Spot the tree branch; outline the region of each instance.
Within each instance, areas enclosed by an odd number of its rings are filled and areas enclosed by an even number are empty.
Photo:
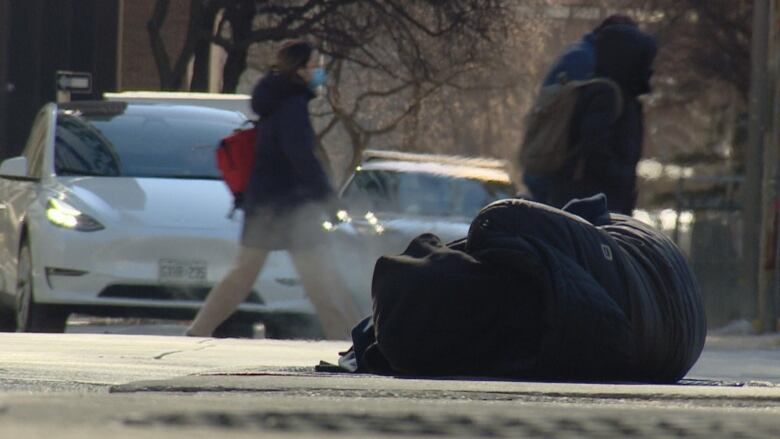
[[[168,0],[156,0],[151,18],[148,20],[146,25],[149,37],[152,54],[156,64],[161,84],[161,89],[167,89],[171,86],[169,84],[170,76],[170,59],[163,40],[161,36],[160,31],[166,19],[170,1]]]

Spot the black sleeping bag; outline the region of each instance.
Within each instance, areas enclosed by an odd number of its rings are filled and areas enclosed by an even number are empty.
[[[607,214],[604,197],[573,204],[570,210],[593,220],[526,200],[502,200],[485,207],[473,221],[466,239],[446,245],[430,233],[414,239],[402,255],[381,257],[376,263],[372,287],[373,327],[367,331],[352,331],[358,372],[368,372],[433,376],[456,375],[490,376],[545,380],[675,382],[685,375],[701,354],[707,327],[696,281],[678,248],[663,234],[627,216]]]

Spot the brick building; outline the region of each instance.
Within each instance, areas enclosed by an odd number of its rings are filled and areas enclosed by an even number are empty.
[[[119,58],[117,91],[128,90],[160,90],[159,76],[150,47],[150,41],[147,29],[147,23],[152,16],[155,0],[119,0],[122,5],[119,21],[121,27],[118,44]],[[178,56],[182,48],[187,27],[189,0],[170,0],[170,10],[161,31],[167,50],[173,59]]]
[[[90,93],[72,95],[73,99],[99,98],[103,92],[127,89],[159,89],[158,75],[150,48],[146,24],[151,16],[155,0],[0,0],[0,159],[17,154],[22,148],[31,122],[41,105],[57,98],[55,75],[57,71],[89,72],[92,77],[92,89]],[[173,0],[162,34],[169,53],[178,54],[181,48],[188,15],[180,12],[187,10],[189,2],[185,0]]]

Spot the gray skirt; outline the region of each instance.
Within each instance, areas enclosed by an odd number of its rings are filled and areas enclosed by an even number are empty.
[[[309,248],[325,244],[328,237],[328,233],[323,226],[323,222],[328,219],[326,212],[322,205],[314,203],[309,203],[296,208],[281,210],[268,207],[259,207],[245,215],[241,239],[241,246],[269,250],[292,250]]]

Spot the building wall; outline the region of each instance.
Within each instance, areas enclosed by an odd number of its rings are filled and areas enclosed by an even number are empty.
[[[9,50],[8,43],[10,19],[10,0],[0,0],[0,151],[4,150],[4,146],[8,143],[7,125],[8,103],[9,96],[8,71]]]
[[[92,76],[92,93],[73,95],[72,99],[84,99],[97,98],[102,91],[116,88],[117,72],[117,19],[119,0],[59,0],[55,2],[45,0],[3,1],[3,30],[0,34],[3,73],[0,77],[0,86],[5,90],[0,96],[6,109],[0,123],[4,125],[0,133],[3,137],[0,147],[0,157],[4,158],[19,153],[25,141],[32,121],[42,104],[57,100],[56,72],[61,71],[89,72]]]

